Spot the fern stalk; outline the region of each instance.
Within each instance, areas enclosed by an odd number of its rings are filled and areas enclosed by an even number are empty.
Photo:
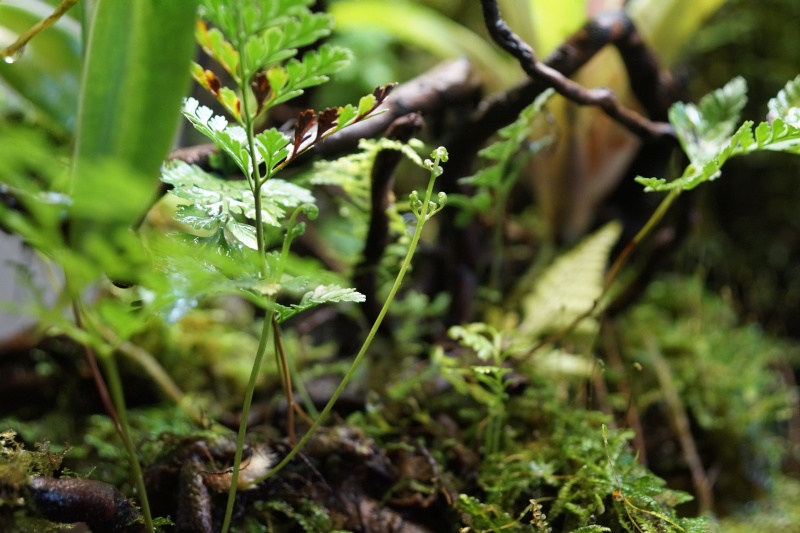
[[[256,383],[263,359],[270,341],[271,327],[271,318],[274,313],[275,300],[274,296],[269,299],[254,362],[250,373],[243,403],[231,476],[231,484],[228,495],[225,514],[221,531],[225,533],[229,530],[237,490],[248,420]],[[243,117],[252,167],[252,175],[248,175],[254,198],[255,210],[255,226],[259,260],[262,280],[266,280],[269,274],[266,256],[266,244],[264,236],[261,189],[262,185],[268,180],[270,176],[261,179],[255,146],[254,119],[250,112],[249,105],[250,99],[246,93],[249,80],[244,78],[243,65],[247,64],[246,46],[242,45],[237,48],[242,59],[240,63]],[[240,12],[240,25],[242,16]]]
[[[433,192],[433,185],[441,170],[439,166],[440,161],[446,161],[447,157],[446,153],[441,149],[434,152],[435,160],[431,166],[431,172],[424,199],[417,217],[418,221],[415,231],[399,272],[379,314],[353,362],[332,396],[312,425],[300,440],[280,462],[263,476],[251,482],[251,486],[262,482],[276,474],[286,466],[305,445],[325,420],[354,375],[379,329],[401,285],[413,257],[426,220],[434,213],[443,207],[444,197],[438,206],[431,201]]]
[[[76,320],[89,335],[84,345],[88,351],[94,341],[106,378],[106,382],[114,410],[111,415],[114,420],[128,458],[136,487],[146,530],[150,532],[155,531],[142,470],[131,434],[131,430],[128,418],[122,383],[114,352],[114,347],[108,344],[99,344],[102,337],[98,331],[95,323],[81,308],[77,300],[74,304],[74,309]],[[81,330],[80,325],[76,329]]]
[[[109,354],[101,359],[108,381],[109,388],[117,413],[121,429],[120,434],[129,459],[133,477],[139,494],[139,501],[144,519],[146,530],[151,532],[155,531],[142,470],[138,458],[135,446],[131,437],[131,433],[120,375],[114,354]]]
[[[671,206],[680,194],[682,189],[676,188],[669,191],[669,193],[661,202],[645,224],[617,257],[609,270],[605,280],[604,297],[610,286],[615,280],[621,268],[627,261],[631,254],[638,246],[653,230],[660,222]]]

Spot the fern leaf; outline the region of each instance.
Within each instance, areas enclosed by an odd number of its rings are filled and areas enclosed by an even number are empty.
[[[788,125],[796,127],[800,127],[800,74],[797,77],[787,83],[777,96],[769,101],[768,107],[771,119],[780,118]]]
[[[182,112],[197,130],[201,132],[231,157],[244,174],[248,176],[252,174],[252,165],[247,146],[247,139],[245,131],[241,127],[235,126],[229,127],[227,121],[224,117],[213,115],[212,110],[205,106],[200,106],[198,101],[193,98],[187,98],[184,102]]]
[[[727,160],[735,156],[765,150],[800,154],[800,75],[787,84],[769,103],[769,122],[761,122],[754,130],[752,121],[746,121],[732,134],[734,125],[746,100],[746,85],[743,79],[735,78],[724,87],[704,97],[698,105],[677,103],[670,110],[670,121],[673,125],[680,141],[691,162],[681,177],[671,182],[664,179],[637,177],[636,181],[645,186],[647,191],[665,191],[673,189],[689,190],[704,182],[713,180],[720,176],[722,167]]]
[[[703,97],[698,105],[681,103],[677,103],[670,109],[669,120],[675,128],[680,142],[693,165],[699,167],[714,158],[726,146],[738,123],[740,113],[747,100],[746,94],[747,86],[743,78],[737,77],[724,86]]]
[[[487,324],[481,323],[474,323],[461,326],[453,326],[448,331],[448,336],[462,345],[473,350],[480,360],[486,361],[496,355],[495,359],[499,359],[499,352],[500,348],[497,344],[498,336],[499,332]]]
[[[302,298],[299,304],[293,304],[290,306],[276,305],[276,310],[279,322],[282,322],[291,317],[301,312],[325,303],[346,302],[364,302],[366,298],[364,295],[351,288],[344,288],[337,285],[320,285],[313,290],[306,293]]]
[[[238,81],[238,70],[240,58],[239,54],[230,42],[226,40],[222,32],[217,28],[213,28],[209,30],[206,24],[203,20],[199,19],[196,24],[195,37],[205,53],[216,60],[226,71]]]
[[[322,13],[312,13],[305,10],[295,18],[288,19],[285,24],[268,28],[263,33],[250,37],[246,43],[247,57],[247,63],[243,65],[244,77],[248,79],[259,70],[269,67],[296,56],[299,47],[306,46],[330,34],[333,23],[332,16]]]
[[[246,181],[226,181],[207,173],[198,167],[177,161],[166,164],[162,171],[162,181],[173,185],[172,194],[190,202],[189,206],[180,207],[176,215],[177,220],[199,230],[212,230],[221,227],[226,231],[224,237],[230,245],[239,243],[256,250],[255,228],[245,223],[245,219],[254,219],[256,211],[253,195]],[[261,186],[261,215],[265,224],[280,227],[287,210],[303,204],[314,204],[314,198],[308,190],[300,186],[277,179],[271,179]]]
[[[272,71],[276,71],[269,79],[276,97],[271,101],[271,105],[276,105],[301,95],[304,89],[321,84],[329,80],[329,75],[337,72],[349,64],[351,57],[350,52],[343,48],[335,47],[325,44],[317,50],[306,53],[301,60],[292,59],[286,63],[285,67],[273,67]]]
[[[609,253],[621,233],[621,225],[616,222],[611,222],[581,242],[573,249],[560,257],[538,278],[530,295],[522,301],[523,320],[518,329],[521,334],[536,337],[565,328],[595,305],[603,290],[603,280]],[[579,323],[575,331],[593,331],[597,323],[590,317]]]

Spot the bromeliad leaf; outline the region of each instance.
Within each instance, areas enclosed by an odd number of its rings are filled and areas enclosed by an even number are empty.
[[[255,229],[245,221],[255,219],[255,204],[249,185],[244,181],[226,181],[205,172],[201,168],[178,161],[165,165],[161,180],[174,186],[171,193],[190,202],[190,206],[181,206],[175,218],[197,230],[212,230],[224,227],[226,238],[254,249],[258,247],[255,238]],[[261,215],[265,224],[280,227],[287,210],[302,204],[314,204],[314,197],[307,189],[278,179],[271,179],[261,186],[262,203],[261,208]]]
[[[362,302],[366,299],[364,295],[351,288],[344,288],[337,285],[321,285],[312,291],[306,293],[302,298],[299,304],[293,304],[290,306],[276,305],[276,311],[278,314],[278,321],[282,322],[298,313],[325,303],[342,302]]]

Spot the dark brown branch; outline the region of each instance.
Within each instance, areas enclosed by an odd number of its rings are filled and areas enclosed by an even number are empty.
[[[614,119],[644,140],[656,140],[666,137],[674,137],[672,126],[665,122],[655,122],[620,104],[613,92],[604,88],[588,89],[570,79],[559,69],[538,60],[532,48],[518,37],[508,26],[500,15],[496,0],[481,0],[485,22],[488,30],[494,41],[518,60],[524,71],[534,80],[540,81],[551,87],[570,100],[580,105],[598,106],[610,117]],[[609,43],[607,38],[603,44]],[[565,51],[563,45],[560,50]],[[592,21],[597,23],[599,19]]]
[[[416,112],[423,114],[437,113],[450,107],[471,101],[480,90],[480,82],[470,64],[465,58],[441,63],[421,75],[398,86],[394,91],[378,109],[382,114],[333,134],[327,139],[315,146],[314,151],[319,154],[329,156],[355,149],[359,139],[379,136],[398,118]]]

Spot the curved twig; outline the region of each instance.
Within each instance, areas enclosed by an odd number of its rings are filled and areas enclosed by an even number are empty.
[[[600,108],[609,116],[638,136],[646,140],[656,140],[666,137],[674,137],[674,131],[671,125],[665,122],[655,122],[620,104],[613,92],[605,88],[588,89],[566,77],[558,70],[538,60],[532,48],[515,34],[500,16],[496,0],[481,0],[485,23],[490,35],[494,41],[518,60],[522,68],[531,78],[543,81],[570,100],[578,104],[596,106]]]

